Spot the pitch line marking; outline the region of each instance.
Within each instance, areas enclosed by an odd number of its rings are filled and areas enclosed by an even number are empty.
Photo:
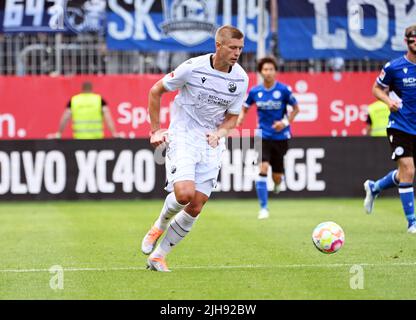
[[[372,267],[389,267],[412,266],[416,266],[416,262],[403,262],[401,263],[358,263],[326,264],[298,264],[276,265],[231,265],[195,266],[175,266],[171,269],[179,270],[184,269],[205,269],[209,270],[234,269],[272,269],[276,268],[280,269],[313,268],[330,268],[349,267],[353,265],[358,265]],[[76,272],[91,271],[100,272],[123,271],[137,271],[146,270],[146,267],[136,267],[117,267],[103,268],[95,267],[63,268],[63,272]],[[0,269],[0,273],[36,273],[49,272],[49,269],[45,269],[41,268],[37,269]]]

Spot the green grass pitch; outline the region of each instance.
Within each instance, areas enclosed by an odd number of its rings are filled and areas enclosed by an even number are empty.
[[[258,209],[256,200],[210,200],[190,234],[168,255],[168,264],[173,272],[166,274],[145,270],[145,256],[138,251],[141,239],[157,216],[163,202],[139,200],[128,201],[30,202],[16,202],[0,203],[0,299],[386,299],[415,299],[416,267],[416,237],[406,233],[406,224],[399,199],[377,199],[374,215],[363,214],[362,199],[333,199],[289,200],[276,198],[270,201],[271,219],[260,221],[256,219]],[[333,220],[343,227],[346,235],[345,246],[336,254],[326,255],[315,249],[311,240],[312,230],[319,222]],[[63,288],[54,290],[49,285],[55,274],[48,271],[54,265],[62,266],[64,271]],[[351,289],[351,283],[355,283],[358,275],[351,268],[355,264],[362,265],[364,289]]]

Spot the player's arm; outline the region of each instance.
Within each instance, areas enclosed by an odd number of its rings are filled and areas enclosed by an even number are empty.
[[[279,121],[274,122],[273,127],[276,131],[280,131],[287,127],[292,123],[299,112],[299,106],[297,101],[294,97],[289,89],[288,94],[288,98],[287,103],[292,106],[293,109],[291,113],[286,117],[285,117]]]
[[[296,104],[292,105],[293,110],[292,111],[288,116],[287,121],[288,119],[288,124],[291,124],[294,120],[299,112],[299,106],[296,102]]]
[[[150,142],[152,146],[156,147],[165,142],[166,137],[164,134],[165,130],[160,128],[160,109],[161,99],[162,95],[168,91],[163,84],[163,79],[158,80],[152,87],[149,92],[148,99],[148,108],[150,120],[150,130],[151,128],[150,137]]]
[[[249,108],[244,106],[243,107],[239,115],[238,116],[238,117],[236,125],[237,127],[241,126],[241,125],[244,121],[247,114],[249,110]]]
[[[248,112],[252,104],[253,105],[255,103],[254,96],[254,90],[250,90],[244,103],[240,113],[238,117],[236,126],[239,127],[243,123]]]
[[[172,72],[166,75],[161,79],[155,83],[149,92],[148,101],[148,107],[150,119],[150,126],[151,130],[150,135],[150,142],[155,148],[166,141],[166,129],[160,129],[160,110],[161,98],[163,94],[169,91],[175,91],[182,88],[186,83],[192,70],[192,59],[186,61],[179,66]]]
[[[298,104],[294,104],[296,105],[292,105],[293,109],[293,110],[288,116],[283,118],[282,120],[274,122],[273,127],[276,131],[280,131],[282,130],[291,124],[294,120],[296,116],[299,112],[299,108]]]
[[[234,129],[236,126],[239,115],[237,114],[227,113],[225,116],[224,120],[220,126],[218,128],[216,132],[210,133],[207,134],[207,137],[209,145],[214,148],[217,147],[220,139],[227,136],[230,130]]]
[[[373,95],[378,99],[382,101],[387,104],[391,112],[395,112],[399,110],[400,102],[394,100],[389,97],[389,85],[393,82],[394,76],[394,71],[391,66],[391,62],[387,62],[381,71],[374,84],[372,90]]]
[[[399,110],[400,104],[400,102],[394,100],[389,97],[388,92],[388,88],[381,85],[377,82],[375,82],[372,89],[372,92],[375,97],[380,100],[387,104],[391,112],[395,112]]]

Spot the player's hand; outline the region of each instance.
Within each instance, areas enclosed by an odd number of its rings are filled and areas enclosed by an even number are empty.
[[[164,143],[167,141],[167,129],[160,129],[151,134],[150,138],[150,142],[153,147],[155,147],[155,148]]]
[[[220,138],[216,133],[209,133],[205,136],[207,136],[207,141],[210,146],[214,148],[216,148],[218,146]]]
[[[275,121],[272,126],[272,129],[273,127],[276,131],[280,131],[282,130],[287,126],[283,123],[285,122],[279,121]]]
[[[400,108],[400,103],[399,101],[391,100],[390,99],[388,106],[391,112],[397,112]]]

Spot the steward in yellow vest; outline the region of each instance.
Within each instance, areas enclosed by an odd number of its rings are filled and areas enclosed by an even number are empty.
[[[119,134],[115,130],[114,123],[112,119],[111,114],[106,102],[99,94],[93,93],[91,83],[87,81],[82,84],[82,92],[72,97],[68,103],[67,108],[62,116],[57,133],[48,137],[60,138],[70,118],[72,117],[72,121],[73,139],[100,139],[104,138],[104,126],[103,122],[104,120],[113,137],[119,137]]]
[[[374,137],[381,136],[387,136],[386,130],[388,123],[389,119],[390,111],[387,105],[383,101],[378,100],[368,106],[368,117],[367,122],[368,126],[367,131],[368,129],[368,134]]]
[[[76,139],[102,139],[104,136],[103,115],[102,110],[102,99],[100,95],[93,93],[81,93],[71,98],[70,107],[72,115],[72,121],[73,137]]]

